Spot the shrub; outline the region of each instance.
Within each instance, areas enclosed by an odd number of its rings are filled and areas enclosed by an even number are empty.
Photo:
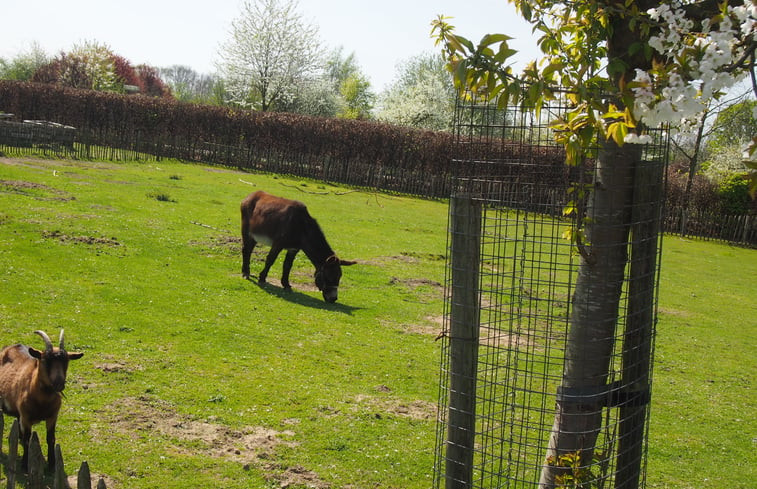
[[[733,174],[722,181],[717,189],[721,209],[724,214],[743,214],[749,212],[752,205],[753,204],[749,194],[749,182],[747,174]]]

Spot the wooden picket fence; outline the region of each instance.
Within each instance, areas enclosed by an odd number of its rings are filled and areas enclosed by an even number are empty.
[[[678,209],[667,209],[663,224],[665,232],[681,235],[681,228],[685,228],[685,237],[695,237],[705,240],[721,241],[744,246],[757,247],[757,215],[751,214],[728,215],[709,213],[699,213],[693,212],[685,215],[685,226],[681,226],[685,214]]]
[[[51,475],[46,475],[47,463],[43,454],[39,438],[36,432],[32,433],[29,450],[28,469],[26,473],[19,472],[20,462],[19,458],[20,430],[18,420],[14,420],[8,438],[9,443],[4,468],[7,489],[17,489],[17,484],[21,484],[27,489],[72,489],[65,472],[61,448],[58,443],[55,447],[55,472]],[[77,475],[76,489],[92,489],[91,476],[88,464],[85,460],[81,465]],[[0,413],[0,441],[4,438],[4,416]],[[107,489],[104,479],[100,478],[95,489]],[[0,455],[2,455],[2,443],[0,443]]]

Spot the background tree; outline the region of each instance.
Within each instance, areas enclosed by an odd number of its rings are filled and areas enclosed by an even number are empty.
[[[232,22],[231,38],[221,47],[219,68],[232,102],[243,107],[251,107],[265,111],[275,109],[276,104],[285,103],[295,95],[297,83],[313,76],[321,65],[322,55],[317,27],[305,22],[297,11],[298,3],[294,0],[257,0],[244,2],[240,16]]]
[[[744,100],[744,97],[740,97],[741,100],[731,104],[717,113],[717,117],[713,125],[707,144],[707,148],[711,156],[707,171],[712,177],[725,174],[737,172],[743,173],[747,171],[741,149],[750,142],[757,133],[757,118],[754,114],[757,110],[757,100]]]
[[[288,98],[277,103],[275,110],[324,117],[333,117],[357,119],[367,119],[371,117],[371,111],[373,107],[374,96],[370,89],[370,84],[358,65],[354,53],[347,56],[343,56],[343,48],[339,47],[326,56],[318,71],[309,77],[301,79],[295,82],[293,92]]]
[[[26,81],[30,80],[35,72],[42,66],[50,62],[50,58],[38,44],[34,43],[27,51],[21,53],[9,60],[0,59],[0,79],[14,80],[19,81]]]
[[[372,91],[369,80],[359,67],[354,52],[344,56],[341,45],[330,53],[325,62],[324,74],[340,97],[340,105],[335,115],[342,118],[357,119],[368,119],[372,117],[372,112],[376,97]]]
[[[434,130],[451,130],[454,119],[455,88],[446,68],[446,60],[437,53],[425,53],[409,59],[399,66],[397,79],[380,95],[377,119],[395,124]]]
[[[134,67],[137,74],[139,88],[141,94],[154,97],[166,97],[171,96],[170,88],[162,81],[159,75],[159,71],[157,68],[144,64]]]
[[[662,167],[643,162],[640,143],[652,141],[645,130],[665,122],[683,126],[746,73],[751,73],[757,93],[757,79],[754,75],[757,9],[752,1],[719,4],[715,1],[667,2],[648,0],[628,2],[618,0],[557,2],[549,0],[512,0],[518,10],[541,36],[538,43],[545,57],[540,64],[530,64],[518,79],[507,64],[514,51],[508,47],[508,35],[486,35],[477,46],[455,33],[442,16],[433,25],[459,87],[485,94],[535,107],[555,97],[558,86],[570,88],[571,111],[553,123],[557,140],[565,146],[568,164],[579,164],[588,156],[596,156],[595,180],[582,231],[575,234],[581,257],[574,290],[561,386],[562,391],[574,393],[580,402],[558,400],[547,453],[548,459],[578,452],[581,466],[589,471],[602,421],[603,399],[581,394],[605,389],[616,336],[621,292],[625,284],[628,290],[622,364],[622,383],[648,389],[657,247],[657,228],[633,225],[643,217],[653,222],[660,210],[659,203],[639,201],[662,181]],[[642,454],[646,406],[621,406],[615,487],[636,488]],[[564,470],[544,462],[540,482],[542,488],[554,488]]]
[[[747,92],[721,101],[711,101],[705,110],[700,113],[690,132],[677,134],[672,140],[678,158],[674,158],[673,167],[680,168],[679,160],[683,160],[685,169],[686,183],[681,190],[681,201],[674,207],[668,210],[680,213],[680,223],[679,232],[682,236],[686,236],[692,194],[696,175],[704,169],[708,170],[708,177],[716,182],[735,174],[744,174],[748,171],[742,157],[742,148],[747,145],[752,135],[757,134],[757,123],[751,114],[754,105],[744,100],[751,92]],[[670,176],[675,179],[682,172],[679,170]]]
[[[292,93],[286,98],[279,101],[275,107],[275,111],[287,112],[324,117],[336,117],[344,106],[344,102],[339,93],[327,79],[321,76],[298,80],[292,84]]]
[[[107,45],[88,41],[82,44],[75,45],[69,53],[62,52],[48,64],[39,68],[32,77],[32,81],[46,83],[55,83],[74,88],[123,92],[124,79],[118,77],[114,60],[114,55]]]
[[[124,58],[116,54],[106,45],[92,41],[74,46],[70,52],[62,52],[48,63],[39,67],[31,77],[31,81],[42,83],[52,83],[74,88],[87,89],[125,93],[125,86],[135,86],[139,92],[146,95],[160,97],[170,96],[170,90],[161,80],[156,69],[146,65],[140,65],[135,68]]]
[[[161,79],[167,84],[174,96],[180,101],[216,105],[222,105],[224,98],[219,96],[219,89],[223,91],[220,80],[216,75],[200,74],[188,66],[178,65],[174,65],[169,67],[159,69],[158,72]]]
[[[370,83],[366,76],[361,73],[357,72],[349,75],[339,86],[339,92],[344,102],[343,108],[336,116],[349,119],[370,119],[375,97],[370,88]]]

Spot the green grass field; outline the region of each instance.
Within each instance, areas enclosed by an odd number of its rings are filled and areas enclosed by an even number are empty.
[[[68,349],[85,351],[85,357],[72,364],[58,431],[69,474],[84,460],[113,488],[198,487],[250,488],[303,487],[420,489],[431,487],[440,355],[436,336],[441,328],[447,221],[447,203],[370,193],[313,182],[166,161],[124,164],[0,158],[0,344],[41,342],[31,331],[44,328],[52,336],[65,327]],[[757,475],[749,460],[757,438],[754,386],[757,306],[756,251],[667,237],[664,246],[647,486],[678,488],[748,488]],[[265,286],[241,278],[239,202],[256,188],[305,201],[340,257],[360,262],[344,270],[339,302],[326,305],[313,283],[313,268],[302,253],[292,269],[292,293],[280,289],[281,260],[274,267]],[[260,271],[267,247],[253,254],[252,273]]]

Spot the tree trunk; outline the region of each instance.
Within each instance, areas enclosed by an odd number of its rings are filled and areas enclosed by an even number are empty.
[[[702,144],[705,124],[708,114],[708,110],[705,110],[700,120],[694,147],[693,153],[689,158],[689,165],[686,184],[681,209],[681,216],[679,234],[684,238],[687,234],[687,227],[689,214],[689,210],[694,179],[699,162],[699,158]]]
[[[588,252],[582,254],[572,302],[571,321],[567,340],[562,384],[558,393],[556,413],[548,447],[547,460],[556,460],[561,455],[579,452],[582,466],[588,467],[592,462],[596,441],[601,427],[602,413],[609,395],[607,377],[614,346],[619,305],[625,274],[633,198],[634,169],[640,159],[641,146],[628,144],[620,148],[611,140],[604,142],[599,154],[592,196],[587,209],[586,235]],[[555,488],[555,477],[565,471],[546,462],[542,469],[540,488]]]

